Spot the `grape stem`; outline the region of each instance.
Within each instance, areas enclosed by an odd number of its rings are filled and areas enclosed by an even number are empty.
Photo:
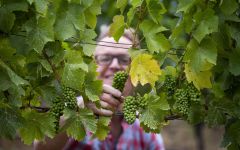
[[[47,112],[51,109],[47,107],[40,107],[28,105],[27,106],[23,106],[19,108],[22,109],[30,108],[36,110],[39,112]]]

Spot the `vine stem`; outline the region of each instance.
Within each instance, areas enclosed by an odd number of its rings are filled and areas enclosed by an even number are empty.
[[[22,109],[30,108],[36,110],[39,112],[46,112],[50,110],[50,108],[46,107],[40,107],[28,105],[27,106],[23,106],[19,108]]]
[[[56,79],[59,83],[60,84],[61,83],[60,80],[61,82],[60,78],[59,74],[58,74],[55,66],[51,61],[49,57],[46,53],[45,49],[44,48],[42,52],[44,57],[50,65],[52,69]]]
[[[182,120],[182,117],[178,115],[168,115],[170,116],[165,116],[164,119],[165,121],[172,120],[178,120],[176,119],[181,120]],[[113,115],[120,116],[124,116],[123,112],[117,112]],[[139,115],[136,115],[136,118],[139,118]]]

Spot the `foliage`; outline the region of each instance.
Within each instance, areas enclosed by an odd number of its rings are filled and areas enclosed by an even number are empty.
[[[205,123],[210,126],[225,125],[226,131],[222,145],[229,149],[240,148],[239,136],[240,98],[239,92],[240,88],[240,63],[239,59],[240,53],[240,5],[238,0],[131,0],[118,0],[115,6],[108,11],[107,4],[102,0],[59,0],[55,1],[45,0],[38,1],[26,0],[0,0],[0,109],[0,136],[13,139],[18,131],[26,144],[32,143],[34,139],[43,140],[45,136],[54,137],[54,119],[45,117],[55,98],[62,94],[61,89],[63,85],[73,89],[79,95],[83,96],[85,102],[90,101],[99,103],[99,96],[102,90],[102,82],[97,80],[96,65],[93,59],[93,54],[96,36],[95,29],[102,21],[96,17],[101,14],[101,7],[105,16],[111,16],[112,23],[110,27],[110,31],[115,40],[119,39],[123,33],[124,29],[131,27],[135,29],[134,37],[140,36],[141,49],[137,48],[138,43],[133,43],[131,50],[132,61],[129,72],[133,85],[143,87],[150,84],[150,90],[140,93],[147,105],[140,110],[139,121],[146,132],[160,132],[161,127],[167,124],[167,120],[181,118],[187,120],[190,124]],[[88,130],[101,139],[107,136],[109,119],[102,118],[96,119],[90,110],[78,108],[74,111],[64,113],[65,117],[69,118],[60,130],[77,139],[82,139]],[[170,88],[173,92],[186,88],[186,82],[192,83],[200,94],[198,103],[191,101],[187,112],[183,115],[176,107],[176,97],[169,94],[165,86],[165,80],[169,75],[175,78],[175,89]],[[109,5],[114,5],[112,0]]]

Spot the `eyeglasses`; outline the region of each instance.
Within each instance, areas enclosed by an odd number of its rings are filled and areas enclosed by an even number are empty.
[[[117,57],[118,62],[120,65],[124,65],[125,66],[130,64],[130,57],[127,55],[97,55],[99,56],[95,56],[95,59],[98,65],[102,65],[102,66],[106,65],[110,65],[115,57],[116,59]]]

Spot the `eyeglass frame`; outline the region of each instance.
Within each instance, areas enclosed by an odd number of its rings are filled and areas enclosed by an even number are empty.
[[[126,66],[130,64],[131,62],[131,57],[127,55],[123,54],[112,55],[106,54],[100,54],[102,55],[97,55],[95,56],[95,60],[97,64],[103,66],[107,66],[111,64],[114,58],[117,58],[119,64],[123,66]],[[100,56],[110,56],[111,58],[109,62],[104,64],[105,63],[100,63],[98,57]],[[128,63],[123,63],[123,61],[121,61],[121,58],[123,58],[123,56],[128,58]]]

